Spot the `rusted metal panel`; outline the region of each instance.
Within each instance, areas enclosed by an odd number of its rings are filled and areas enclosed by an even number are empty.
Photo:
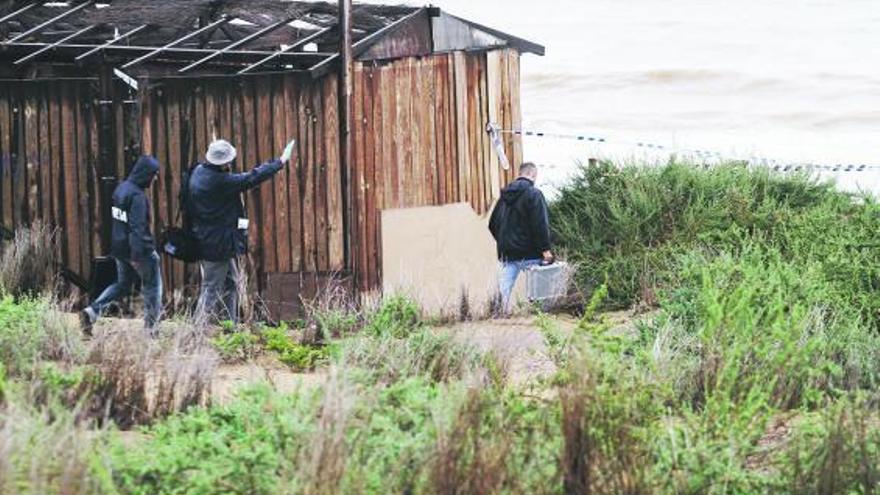
[[[353,278],[350,273],[342,272],[294,272],[290,273],[271,273],[266,275],[266,288],[264,300],[272,321],[292,321],[306,316],[306,309],[323,295],[333,293],[338,295],[338,290],[353,301],[355,296]]]

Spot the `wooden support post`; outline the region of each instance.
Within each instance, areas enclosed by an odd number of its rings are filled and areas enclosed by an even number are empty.
[[[352,156],[351,114],[353,69],[352,48],[352,20],[351,16],[352,0],[339,0],[339,6],[340,52],[341,60],[339,91],[339,108],[341,179],[343,186],[343,219],[344,253],[345,265],[347,269],[353,269],[353,258],[352,251],[355,244],[352,238],[351,222],[353,203],[353,187],[350,181],[353,161]]]
[[[114,90],[114,78],[113,67],[109,65],[102,65],[99,74],[99,125],[98,129],[99,137],[99,154],[98,171],[100,179],[100,194],[99,201],[101,218],[100,245],[103,253],[108,253],[110,249],[112,230],[112,220],[110,210],[111,198],[117,182],[116,171],[116,142],[113,107],[118,103],[118,96]]]

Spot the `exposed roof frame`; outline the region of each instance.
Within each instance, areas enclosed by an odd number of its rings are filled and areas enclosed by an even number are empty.
[[[135,65],[143,62],[161,53],[201,34],[206,31],[213,29],[231,20],[227,16],[223,15],[219,19],[188,34],[183,36],[136,59],[128,62],[120,67],[123,69],[129,68]]]
[[[279,28],[293,20],[293,18],[289,18],[274,23],[244,37],[206,56],[201,59],[178,70],[178,73],[185,73],[221,55]]]
[[[89,25],[71,34],[60,39],[37,50],[23,57],[18,59],[13,62],[14,65],[19,65],[61,45],[70,40],[88,32],[95,28],[95,25]]]
[[[259,61],[252,64],[237,72],[240,75],[247,73],[285,53],[291,52],[319,38],[335,28],[337,24],[333,24],[318,31],[306,37],[283,49],[279,50]]]
[[[95,0],[88,0],[76,6],[24,32],[19,34],[11,39],[4,42],[3,44],[10,44],[18,41],[38,32],[75,13],[80,11],[93,4]]]
[[[422,7],[375,32],[363,38],[352,45],[352,56],[355,58],[364,52],[380,40],[385,36],[397,30],[407,22],[421,14],[428,13],[428,8]],[[340,58],[339,52],[330,57],[309,68],[310,73],[316,78],[326,73],[335,61]]]
[[[0,23],[5,22],[12,19],[17,16],[24,13],[33,8],[41,4],[38,3],[32,3],[22,8],[8,14],[0,18]]]
[[[172,59],[188,61],[197,60],[216,51],[212,49],[182,47],[173,47],[162,51]],[[112,45],[104,48],[107,52],[127,59],[133,56],[140,56],[153,52],[156,48],[152,46],[124,45]],[[225,53],[230,57],[229,61],[242,64],[251,63],[275,52],[264,50],[235,50]],[[286,59],[310,62],[334,55],[333,53],[323,52],[293,52],[280,55]],[[56,51],[62,51],[72,58],[83,51],[100,47],[102,45],[68,43],[55,46]],[[26,43],[16,43],[5,46],[9,50],[17,49],[21,50],[45,47],[52,44],[45,42],[28,42]]]
[[[148,24],[143,24],[114,38],[99,46],[89,50],[75,58],[75,61],[80,61],[110,46],[130,37],[148,27]]]

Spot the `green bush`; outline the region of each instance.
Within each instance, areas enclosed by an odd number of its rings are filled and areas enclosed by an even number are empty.
[[[192,410],[185,414],[173,417],[147,430],[148,438],[134,446],[118,444],[113,453],[113,474],[115,483],[123,493],[141,494],[212,493],[238,493],[265,494],[278,493],[282,466],[299,452],[309,432],[316,428],[312,414],[316,407],[315,394],[277,395],[263,387],[242,391],[239,399],[227,406]]]
[[[365,329],[366,333],[376,336],[387,335],[398,338],[405,337],[419,329],[421,325],[420,309],[416,303],[407,297],[399,295],[384,298],[378,309],[369,316]]]
[[[261,347],[261,339],[259,335],[246,331],[237,331],[239,332],[224,333],[215,337],[210,341],[217,350],[221,359],[225,362],[232,363],[243,362],[254,358],[260,353]]]
[[[640,300],[652,300],[653,291],[673,286],[677,270],[677,255],[698,247],[736,249],[744,238],[755,237],[778,242],[788,255],[803,256],[816,260],[831,250],[853,251],[857,242],[871,242],[870,229],[880,227],[877,209],[873,204],[855,205],[848,195],[834,191],[830,184],[819,184],[802,176],[781,176],[764,169],[751,169],[736,165],[721,165],[706,169],[675,162],[663,167],[624,167],[620,169],[609,163],[594,166],[584,165],[575,179],[561,189],[559,198],[551,204],[551,217],[561,245],[569,260],[578,264],[577,283],[587,291],[603,282],[607,282],[611,306],[628,306]],[[821,239],[846,241],[816,246],[817,234]],[[878,263],[870,262],[868,273],[877,274]]]
[[[317,346],[300,344],[292,337],[288,333],[286,326],[275,328],[265,328],[261,334],[265,342],[265,348],[276,353],[280,361],[295,370],[300,371],[311,370],[320,364],[326,362],[329,357],[329,348],[325,346]]]
[[[6,391],[7,387],[6,378],[6,373],[5,368],[2,362],[0,362],[0,406],[5,402],[7,392]]]
[[[25,299],[15,303],[12,297],[5,297],[0,300],[0,361],[5,367],[10,377],[30,372],[42,356],[46,333],[42,324],[44,312],[48,309],[45,303],[39,300]]]
[[[791,493],[874,493],[880,484],[880,427],[877,423],[877,411],[875,402],[860,394],[837,400],[820,413],[809,415],[796,424],[789,443],[775,454],[774,464],[781,474],[781,485]]]

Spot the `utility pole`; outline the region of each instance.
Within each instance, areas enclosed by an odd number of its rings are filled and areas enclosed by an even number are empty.
[[[338,89],[340,136],[341,179],[343,184],[343,216],[344,252],[345,264],[347,268],[354,268],[354,257],[352,251],[355,244],[352,238],[354,233],[351,227],[352,210],[354,203],[354,188],[350,181],[353,164],[352,155],[351,114],[353,65],[352,52],[352,0],[339,0],[339,17],[338,24],[340,32],[340,55],[341,63]]]

